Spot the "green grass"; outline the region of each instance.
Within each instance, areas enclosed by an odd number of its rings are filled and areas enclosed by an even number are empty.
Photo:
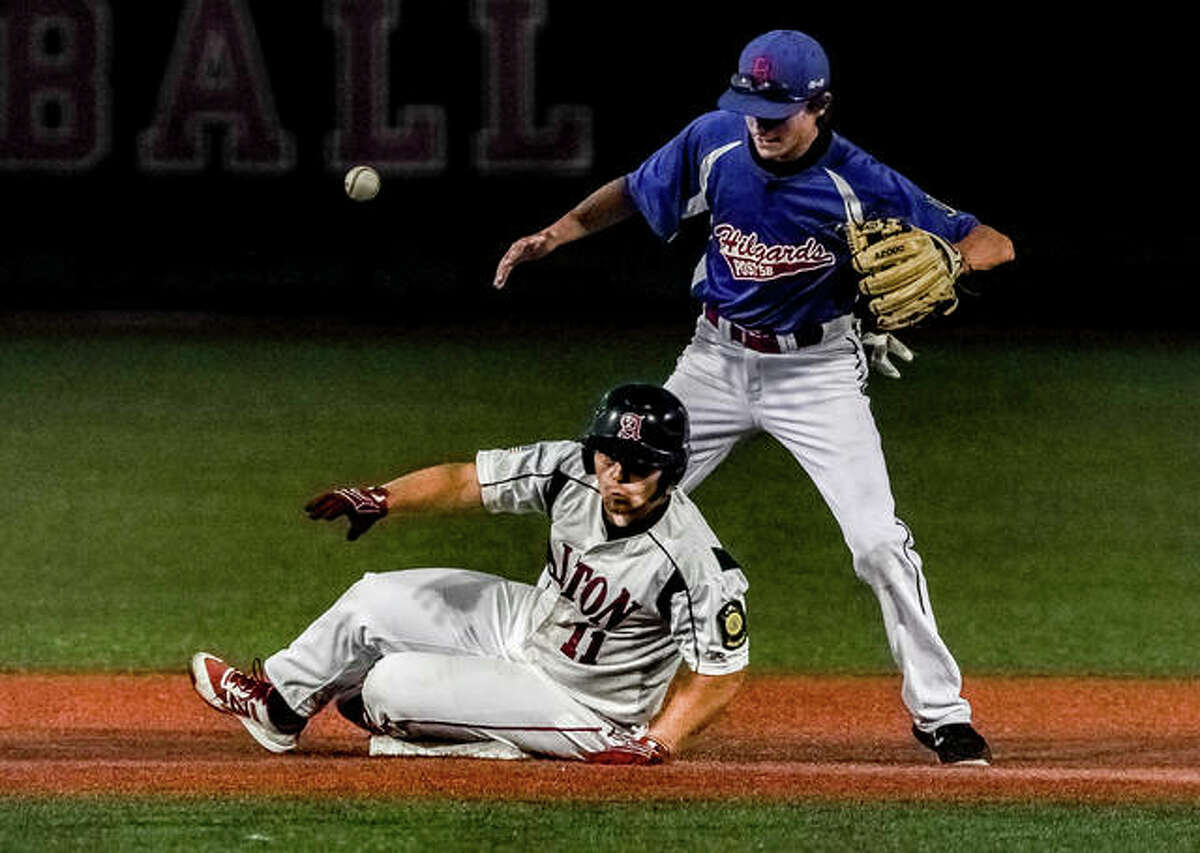
[[[477,516],[392,523],[349,545],[337,530],[305,520],[302,503],[327,485],[382,480],[411,467],[470,457],[476,449],[578,434],[598,394],[619,381],[665,379],[688,333],[680,328],[612,334],[596,328],[571,328],[511,339],[487,329],[338,336],[121,334],[104,336],[11,334],[0,343],[0,585],[0,667],[50,669],[178,669],[195,648],[211,648],[244,661],[284,645],[364,571],[425,565],[465,566],[532,581],[541,563],[545,533],[541,519]],[[901,381],[872,380],[873,405],[883,434],[900,515],[914,529],[942,631],[966,673],[1080,673],[1169,676],[1200,673],[1194,639],[1200,631],[1200,527],[1192,520],[1199,502],[1200,346],[1195,340],[978,339],[918,334],[909,341],[919,353]],[[892,671],[874,598],[853,576],[838,530],[809,482],[780,447],[760,437],[741,447],[695,494],[714,528],[749,571],[752,657],[757,669],[856,672]]]
[[[306,521],[299,507],[328,484],[379,480],[413,467],[470,456],[475,449],[577,434],[595,397],[618,381],[664,379],[687,334],[682,329],[614,334],[571,328],[518,340],[474,330],[337,337],[11,334],[0,343],[0,585],[0,669],[180,669],[193,649],[212,648],[244,661],[283,646],[363,571],[422,565],[460,565],[532,580],[541,562],[545,533],[541,519],[479,516],[394,523],[348,545],[338,530]],[[966,672],[1197,675],[1200,531],[1192,520],[1198,501],[1200,344],[1195,341],[984,340],[932,335],[910,339],[920,355],[899,383],[874,379],[871,392],[889,459],[899,513],[916,532],[942,630]],[[458,849],[695,850],[1193,849],[1200,819],[1194,807],[874,804],[862,803],[587,805],[238,799],[34,799],[0,798],[0,850]],[[747,442],[695,494],[721,538],[748,568],[754,668],[818,672],[891,672],[874,597],[853,577],[840,535],[814,489],[778,445],[760,437]]]
[[[763,805],[732,803],[637,805],[557,805],[530,803],[349,801],[345,802],[246,800],[132,801],[82,798],[65,803],[41,800],[0,799],[0,851],[36,851],[140,849],[161,851],[290,850],[528,850],[621,851],[649,849],[669,851],[790,850],[1024,850],[1101,851],[1192,849],[1200,829],[1200,809],[1181,806],[1138,807],[1049,805],[977,806],[967,809],[950,805],[793,803]]]

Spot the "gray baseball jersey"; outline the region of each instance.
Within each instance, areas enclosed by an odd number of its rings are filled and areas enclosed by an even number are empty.
[[[646,720],[660,707],[681,657],[697,674],[724,675],[747,666],[749,649],[745,605],[747,579],[687,496],[674,491],[664,510],[643,524],[620,530],[605,524],[596,476],[586,470],[581,444],[571,441],[557,441],[477,453],[476,462],[485,508],[496,513],[544,513],[552,519],[548,551],[538,588],[557,595],[545,595],[526,641],[525,656],[582,704],[615,721],[633,724]]]

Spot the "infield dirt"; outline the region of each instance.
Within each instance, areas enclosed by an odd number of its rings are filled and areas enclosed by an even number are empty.
[[[130,675],[2,674],[0,684],[0,795],[176,795],[209,794],[603,801],[715,799],[886,799],[954,801],[1195,802],[1200,799],[1200,684],[1189,680],[982,678],[968,680],[965,693],[974,705],[976,725],[991,741],[995,762],[990,768],[945,768],[911,738],[895,677],[754,677],[724,716],[672,764],[656,768],[598,767],[569,762],[367,757],[367,738],[331,711],[313,720],[298,752],[277,757],[260,749],[234,720],[211,711],[193,693],[185,673]]]

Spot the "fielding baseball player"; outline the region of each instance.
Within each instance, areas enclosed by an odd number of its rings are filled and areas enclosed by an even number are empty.
[[[720,544],[689,497],[674,489],[687,464],[687,414],[678,399],[657,385],[625,385],[610,391],[598,406],[583,441],[554,441],[478,453],[473,463],[447,464],[410,473],[381,486],[339,489],[320,496],[305,507],[312,519],[348,518],[351,541],[381,518],[423,509],[464,510],[481,506],[494,513],[546,513],[552,522],[545,566],[536,587],[468,570],[433,568],[366,575],[286,648],[267,658],[261,672],[243,673],[207,652],[194,655],[190,672],[194,688],[211,707],[237,717],[256,740],[273,753],[293,750],[308,719],[331,701],[351,720],[374,734],[411,742],[503,744],[521,753],[606,763],[661,764],[734,697],[748,661],[745,575]],[[675,678],[681,659],[688,669]]]
[[[771,31],[749,42],[716,111],[698,117],[633,172],[605,185],[552,225],[513,243],[498,265],[494,285],[502,287],[516,263],[541,258],[558,247],[640,212],[657,235],[671,240],[685,219],[707,213],[710,239],[692,278],[691,293],[703,304],[694,334],[666,384],[685,404],[691,420],[692,456],[680,489],[691,490],[725,458],[739,438],[764,430],[784,444],[813,480],[841,527],[857,574],[877,594],[893,658],[903,675],[902,697],[913,718],[913,734],[945,763],[988,763],[990,748],[973,727],[957,664],[938,633],[919,557],[909,528],[897,518],[881,445],[865,391],[869,362],[886,375],[899,376],[889,357],[912,358],[890,332],[954,309],[957,276],[997,265],[1014,257],[1010,240],[970,214],[951,209],[826,126],[831,101],[829,68],[825,52],[813,38],[796,31]]]

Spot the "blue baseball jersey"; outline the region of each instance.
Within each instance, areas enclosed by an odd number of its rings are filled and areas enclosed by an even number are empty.
[[[747,327],[785,333],[851,312],[858,291],[849,269],[849,251],[842,228],[849,218],[896,217],[957,243],[980,222],[975,216],[951,208],[932,198],[915,184],[834,132],[819,141],[825,147],[794,173],[774,173],[756,160],[743,116],[719,110],[699,117],[628,176],[628,186],[635,204],[656,234],[669,241],[678,231],[683,220],[707,212],[711,215],[708,245],[693,277],[692,294],[728,319]]]

